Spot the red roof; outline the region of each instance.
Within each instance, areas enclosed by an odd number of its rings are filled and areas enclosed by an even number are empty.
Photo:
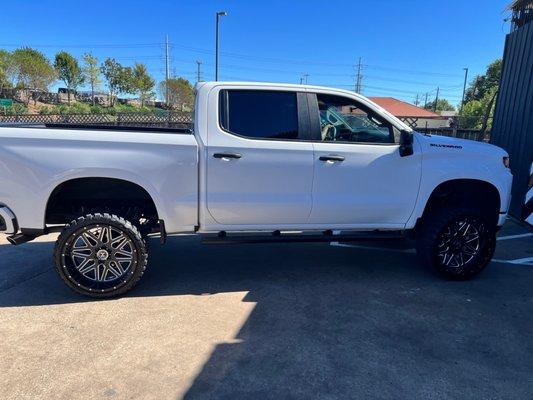
[[[412,104],[390,97],[369,97],[369,99],[377,104],[392,114],[397,117],[406,117],[429,118],[442,118],[440,115],[416,106]]]

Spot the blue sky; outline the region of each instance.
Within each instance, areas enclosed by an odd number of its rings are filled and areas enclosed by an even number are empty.
[[[214,76],[214,51],[215,11],[224,10],[229,14],[221,20],[221,45],[220,76],[222,80],[253,80],[298,83],[304,74],[308,74],[308,83],[354,89],[355,65],[361,56],[363,65],[363,94],[371,96],[392,96],[413,102],[417,92],[422,100],[429,91],[429,99],[434,98],[437,86],[441,86],[441,96],[456,104],[460,101],[465,66],[470,69],[470,76],[483,72],[487,64],[502,55],[505,35],[509,30],[505,8],[510,0],[458,0],[436,1],[411,0],[355,1],[281,1],[277,0],[259,1],[130,1],[27,0],[3,2],[0,18],[0,47],[10,49],[25,45],[36,47],[52,58],[57,51],[66,50],[77,56],[89,51],[99,58],[113,57],[127,66],[138,61],[146,64],[152,75],[159,81],[164,78],[164,36],[169,35],[172,73],[196,81],[196,60],[202,60],[202,78],[210,81]]]

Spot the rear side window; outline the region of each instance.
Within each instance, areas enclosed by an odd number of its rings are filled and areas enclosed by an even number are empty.
[[[220,94],[220,123],[222,128],[231,133],[250,138],[273,139],[298,139],[298,113],[296,93],[292,92],[248,90],[222,90]]]

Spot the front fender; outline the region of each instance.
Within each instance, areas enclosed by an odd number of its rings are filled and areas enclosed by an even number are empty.
[[[502,159],[506,154],[503,150],[491,145],[463,140],[458,140],[447,138],[429,138],[422,139],[423,152],[422,163],[422,173],[419,197],[413,213],[405,226],[407,230],[414,227],[417,221],[422,215],[430,196],[439,185],[448,181],[460,179],[468,179],[486,182],[494,186],[498,191],[500,198],[500,214],[505,215],[508,210],[512,181],[510,170],[504,167]],[[440,146],[432,146],[433,141]],[[500,218],[501,222],[505,218]],[[441,146],[444,142],[445,146]]]

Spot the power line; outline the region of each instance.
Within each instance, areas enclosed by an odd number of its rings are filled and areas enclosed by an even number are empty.
[[[165,42],[162,43],[154,42],[152,43],[128,43],[117,44],[107,43],[85,44],[17,44],[10,43],[0,44],[0,47],[21,47],[25,46],[39,48],[126,48],[161,47],[166,46]],[[323,62],[325,61],[298,59],[293,59],[269,57],[255,56],[245,54],[228,52],[220,52],[220,54],[228,57],[266,62],[290,64],[310,65],[336,67],[351,67],[351,64]],[[462,77],[462,75],[446,73],[434,71],[416,70],[396,68],[371,64],[364,64],[363,66],[368,68],[414,75],[426,75],[446,77]],[[168,43],[170,48],[179,48],[190,51],[208,54],[213,54],[215,51],[206,49],[174,43]]]
[[[242,66],[229,64],[224,66],[227,69],[258,71],[262,71],[271,73],[294,74],[299,74],[301,71],[293,70],[283,70],[267,68],[258,67]],[[394,78],[389,78],[373,75],[363,75],[366,77],[372,79],[394,82],[411,84],[416,85],[423,85],[428,86],[435,87],[435,82],[432,83],[407,80],[403,80]],[[355,75],[345,74],[339,74],[323,73],[313,72],[312,75],[321,76],[351,77]],[[192,62],[189,60],[172,58],[173,61],[177,62],[188,63]],[[447,88],[459,88],[461,85],[450,85],[446,86],[441,86]],[[211,67],[214,65],[209,63],[204,63],[205,66]],[[361,72],[361,78],[363,77]]]
[[[313,60],[299,60],[280,58],[276,58],[256,56],[252,56],[243,54],[226,52],[222,52],[219,54],[229,57],[268,62],[285,63],[291,63],[309,65],[314,65],[340,67],[349,67],[349,64],[335,63],[324,62]],[[395,68],[369,64],[363,66],[371,68],[411,74],[421,74],[446,77],[456,77],[461,75],[430,71],[425,71]],[[203,52],[208,54],[212,54],[212,51],[210,50],[173,43],[172,46],[191,51],[199,52]]]
[[[452,74],[437,72],[424,71],[416,70],[411,70],[395,68],[379,66],[375,65],[364,65],[369,68],[381,70],[395,72],[399,72],[408,74],[421,75],[428,75],[446,77],[457,77],[461,75]]]
[[[413,81],[394,78],[383,77],[374,75],[365,75],[366,78],[384,81],[403,83],[410,84],[419,85],[423,85],[433,87],[435,86],[435,82],[431,83],[427,82]],[[442,86],[445,88],[459,88],[462,86],[460,85],[452,85],[448,86]]]
[[[127,48],[150,47],[159,47],[164,45],[164,43],[141,43],[136,44],[52,44],[30,44],[0,44],[0,47],[21,47],[44,48]]]

